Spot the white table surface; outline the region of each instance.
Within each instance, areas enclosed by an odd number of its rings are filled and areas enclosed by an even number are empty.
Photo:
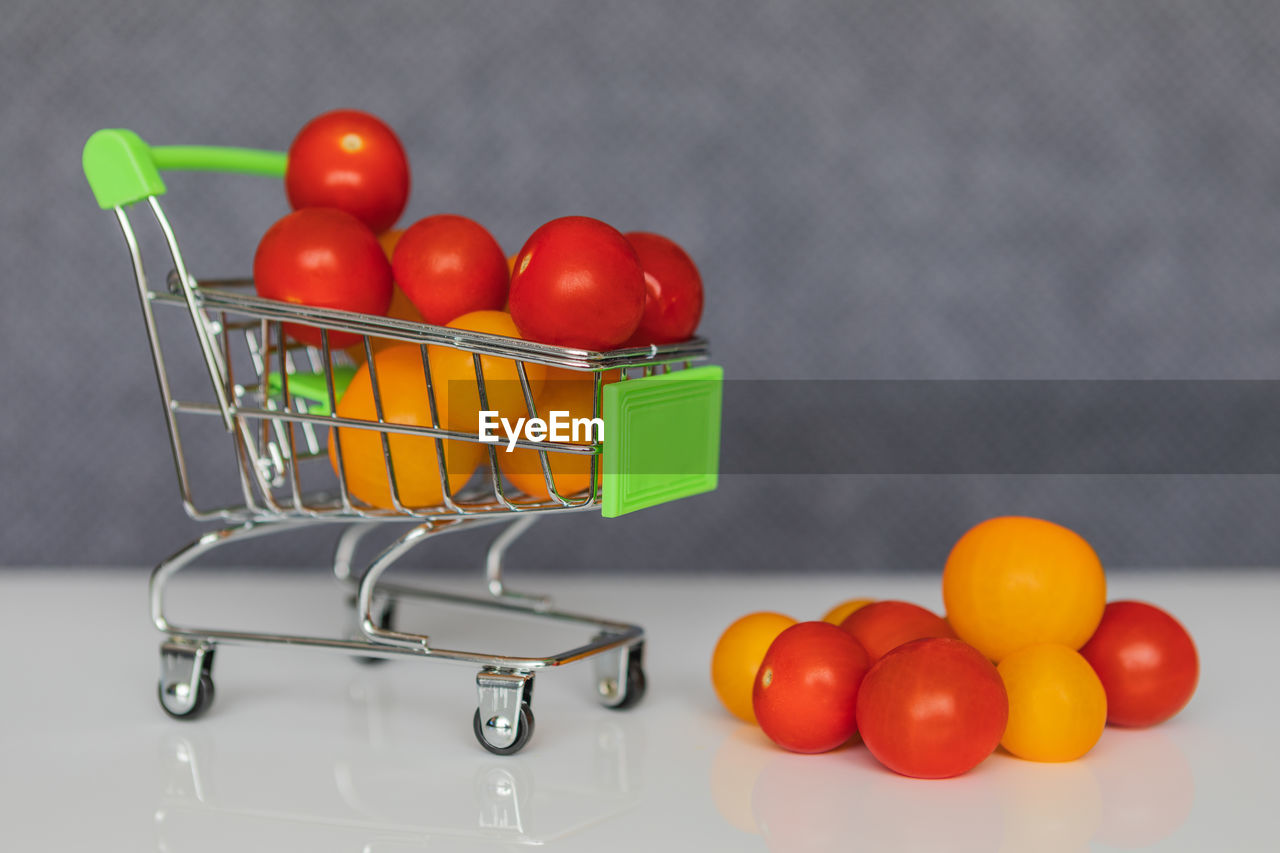
[[[786,754],[720,709],[706,676],[710,652],[719,632],[738,615],[759,608],[815,619],[834,602],[853,596],[902,597],[940,609],[938,578],[920,575],[835,577],[511,576],[514,583],[551,593],[562,608],[638,622],[646,627],[649,694],[632,712],[605,711],[592,700],[589,662],[537,676],[535,736],[523,753],[505,759],[483,751],[471,736],[475,669],[412,659],[369,668],[337,654],[290,648],[223,647],[214,670],[218,698],[208,714],[194,723],[170,720],[155,700],[159,635],[148,621],[145,571],[44,569],[0,572],[0,815],[0,846],[9,850],[309,851],[502,850],[537,844],[563,850],[887,850],[1270,849],[1280,835],[1274,768],[1280,758],[1276,677],[1280,648],[1280,575],[1273,571],[1112,573],[1110,597],[1147,599],[1174,612],[1194,634],[1202,660],[1201,687],[1189,707],[1171,722],[1146,731],[1109,730],[1085,759],[1064,765],[1029,764],[999,752],[964,777],[943,781],[908,780],[881,769],[861,746],[814,757]],[[324,632],[342,622],[342,592],[325,572],[277,574],[196,568],[174,588],[175,618],[224,627]],[[527,655],[567,649],[578,634],[410,608],[401,617],[445,644],[476,643]]]

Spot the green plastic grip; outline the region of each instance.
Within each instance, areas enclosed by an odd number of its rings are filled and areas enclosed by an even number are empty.
[[[308,401],[308,413],[327,415],[331,414],[329,406],[328,380],[323,372],[298,372],[290,375],[289,380],[290,396]],[[334,395],[340,401],[358,369],[349,365],[332,365],[332,371]],[[283,392],[283,384],[279,374],[273,371],[268,377],[268,393],[272,396],[280,396]]]
[[[287,154],[283,152],[231,147],[203,146],[150,146],[133,131],[125,129],[103,129],[94,133],[85,144],[82,157],[84,172],[99,206],[104,209],[120,207],[164,194],[166,190],[160,171],[215,171],[283,178],[287,162]]]

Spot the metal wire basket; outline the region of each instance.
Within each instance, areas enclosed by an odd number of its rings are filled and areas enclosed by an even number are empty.
[[[643,631],[639,626],[559,611],[545,597],[514,592],[503,581],[504,552],[542,513],[597,510],[612,516],[716,488],[721,378],[719,367],[694,365],[709,357],[705,340],[600,353],[389,318],[262,299],[254,294],[250,280],[198,280],[190,273],[160,199],[165,193],[162,170],[223,171],[282,177],[287,162],[284,153],[232,148],[148,145],[129,130],[102,130],[86,142],[83,167],[100,207],[113,211],[127,244],[162,400],[184,510],[194,519],[220,524],[154,568],[150,590],[152,620],[166,637],[161,647],[160,704],[172,717],[195,718],[213,702],[213,654],[220,644],[277,644],[328,649],[369,658],[424,657],[480,666],[473,730],[482,746],[504,755],[523,748],[533,731],[532,686],[535,671],[594,657],[599,701],[612,709],[633,706],[644,692]],[[339,638],[176,625],[165,614],[166,587],[173,576],[198,558],[228,543],[320,523],[341,524],[331,568],[352,594],[356,628]],[[432,381],[431,354],[445,349],[468,354],[474,369],[474,393],[486,410],[494,383],[484,366],[487,359],[510,360],[528,416],[540,414],[530,372],[558,367],[591,382],[592,415],[604,424],[606,440],[569,442],[520,439],[514,445],[537,456],[544,494],[524,494],[505,484],[497,447],[485,444],[481,462],[465,488],[454,489],[446,448],[483,445],[478,433],[446,428],[440,416],[444,382]],[[396,628],[395,604],[408,597],[529,615],[587,627],[591,638],[574,648],[548,656],[501,655],[435,647],[426,635]],[[502,522],[509,524],[492,542],[486,562],[486,595],[465,596],[383,581],[382,575],[409,550],[434,535]],[[431,416],[416,424],[389,415],[378,377],[378,349],[389,344],[420,350],[423,397]],[[212,451],[206,442],[184,442],[194,420],[219,423],[234,462],[236,498],[211,504],[198,498],[193,468]],[[193,330],[206,379],[197,388],[175,387],[179,376],[166,363],[161,328],[168,322]],[[351,485],[350,446],[360,434],[377,435],[388,500],[371,500]],[[151,287],[131,213],[148,210],[168,252],[163,288]],[[433,445],[438,479],[430,501],[412,497],[404,454],[392,446],[410,436],[427,455]],[[341,391],[360,361],[369,375],[373,401],[372,417],[343,416]],[[361,571],[352,565],[365,534],[390,522],[410,526]],[[563,494],[553,466],[571,457],[588,460],[588,484],[574,494]],[[304,346],[291,332],[302,326],[318,332],[320,346]],[[330,343],[340,335],[359,343],[340,349]],[[604,381],[613,370],[621,381]]]

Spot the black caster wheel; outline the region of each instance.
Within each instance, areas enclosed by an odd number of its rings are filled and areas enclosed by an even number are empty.
[[[477,740],[485,749],[494,754],[507,756],[519,752],[528,742],[532,736],[534,728],[534,716],[528,702],[521,702],[519,710],[519,719],[516,739],[510,745],[503,747],[493,745],[485,738],[484,725],[479,708],[475,712],[473,718],[473,731]]]
[[[598,700],[603,706],[612,710],[626,710],[638,704],[646,693],[647,681],[643,666],[643,641],[623,650],[603,654],[597,660],[596,669]]]
[[[626,693],[622,701],[618,704],[606,706],[613,710],[625,710],[633,707],[641,701],[647,690],[647,679],[643,668],[638,661],[633,660],[628,667]]]
[[[212,704],[215,696],[214,683],[211,676],[208,672],[202,672],[199,678],[195,700],[187,709],[173,704],[175,698],[166,694],[164,683],[157,684],[157,692],[160,705],[167,715],[175,719],[184,720],[193,720],[203,715]]]

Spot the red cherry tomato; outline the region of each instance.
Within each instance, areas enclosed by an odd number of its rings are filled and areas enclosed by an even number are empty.
[[[510,289],[509,311],[524,338],[551,344],[598,351],[616,348],[626,342],[638,327],[644,310],[645,290],[644,274],[635,250],[622,234],[599,220],[577,216],[557,219],[540,226],[530,237],[516,258]]]
[[[1101,622],[1092,637],[1080,651],[1100,677],[1107,699],[1107,722],[1115,725],[1141,727],[1155,725],[1175,715],[1189,702],[1198,684],[1199,666],[1195,645],[1186,629],[1166,612],[1152,605],[1136,601],[1119,601],[1107,604]]]
[[[375,232],[381,232],[391,227],[403,211],[409,194],[410,176],[407,158],[398,137],[387,125],[375,116],[357,110],[335,110],[314,118],[301,129],[289,149],[285,180],[287,197],[294,210],[313,207],[330,207],[346,211],[359,219]]]
[[[339,210],[324,208],[307,208],[287,215],[270,227],[258,245],[253,264],[254,282],[258,294],[265,298],[317,307],[334,308],[370,314],[384,314],[392,298],[391,268],[375,235],[355,217]],[[295,324],[285,324],[285,331],[296,339],[313,346],[321,346],[321,329]],[[335,349],[352,345],[362,339],[354,333],[330,332],[329,345]]]
[[[868,604],[849,615],[840,626],[863,645],[873,663],[895,648],[912,640],[933,637],[955,637],[954,633],[944,620],[926,609],[905,601],[889,600]]]
[[[691,258],[678,244],[661,235],[643,232],[631,232],[625,235],[637,254],[644,272],[646,294],[643,315],[638,328],[627,342],[628,347],[685,341],[694,335],[703,309],[703,291],[701,277]]]
[[[1008,700],[1003,682],[994,665],[977,650],[956,638],[931,638],[912,641],[888,653],[869,669],[856,699],[858,727],[865,745],[880,762],[899,774],[921,778],[946,778],[964,773],[985,759],[998,746],[1008,720]]]
[[[869,664],[865,650],[845,632],[825,621],[799,623],[783,630],[771,644],[760,665],[753,689],[753,710],[763,731],[778,745],[795,752],[816,753],[834,749],[849,740],[857,730],[855,709],[859,688]]]
[[[436,215],[419,220],[404,232],[395,248],[392,263],[395,280],[428,324],[445,325],[464,314],[479,310],[502,310],[506,302],[509,276],[506,258],[497,242],[483,226],[465,217],[453,215]]]

